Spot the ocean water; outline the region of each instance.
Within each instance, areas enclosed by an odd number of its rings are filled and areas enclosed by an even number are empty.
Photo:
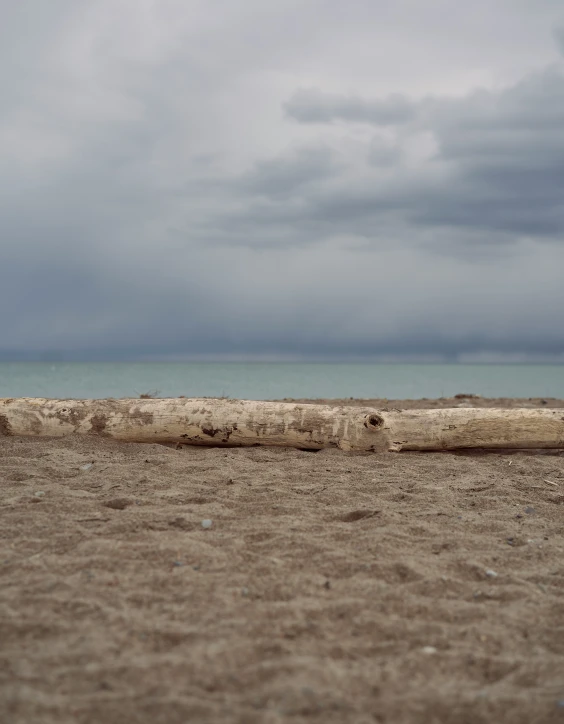
[[[126,363],[100,363],[0,362],[0,397],[99,398],[137,397],[142,393],[153,392],[159,397],[224,396],[245,399],[318,398],[341,398],[345,397],[407,399],[433,398],[465,393],[473,393],[488,397],[551,397],[564,398],[564,365],[492,365],[329,363],[218,363]]]

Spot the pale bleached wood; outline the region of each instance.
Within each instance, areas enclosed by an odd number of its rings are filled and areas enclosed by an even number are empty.
[[[409,410],[381,413],[385,421],[384,429],[388,436],[388,450],[393,451],[442,450],[471,448],[494,449],[564,449],[564,409],[540,409],[518,408],[501,409],[489,408],[445,408],[429,410]]]
[[[0,399],[0,434],[43,436],[61,436],[74,433],[94,433],[125,441],[171,443],[216,446],[242,446],[265,445],[315,449],[335,447],[345,450],[377,451],[386,449],[386,437],[378,433],[383,423],[375,410],[351,407],[332,407],[323,405],[198,398],[101,400],[52,400],[39,398]]]
[[[564,448],[564,410],[539,409],[486,409],[456,408],[425,410],[391,411],[366,408],[273,402],[214,399],[72,400],[52,400],[40,398],[0,399],[0,435],[59,436],[75,433],[95,434],[132,442],[151,442],[217,446],[241,446],[266,445],[313,449],[331,447],[360,451],[445,450],[465,448],[505,449],[546,448]]]

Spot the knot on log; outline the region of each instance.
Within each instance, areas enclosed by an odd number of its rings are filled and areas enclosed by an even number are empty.
[[[384,422],[383,418],[379,414],[373,413],[365,417],[364,426],[369,429],[377,429],[383,426]]]

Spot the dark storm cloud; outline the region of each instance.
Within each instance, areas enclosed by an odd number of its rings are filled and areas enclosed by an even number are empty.
[[[281,224],[294,229],[297,236],[307,227],[311,241],[332,231],[374,237],[373,229],[395,217],[399,228],[403,222],[416,228],[435,227],[490,232],[489,243],[528,236],[561,238],[564,233],[564,75],[560,69],[552,68],[535,74],[511,87],[497,91],[479,91],[457,99],[437,98],[409,104],[418,120],[403,137],[403,141],[425,133],[435,148],[415,167],[403,164],[399,150],[393,147],[367,148],[366,160],[371,167],[385,168],[386,174],[367,173],[357,161],[354,176],[344,168],[340,182],[302,189],[297,177],[293,177],[295,197],[280,204],[263,205],[252,202],[239,216],[241,225]],[[350,104],[349,99],[332,97],[332,108],[341,108],[340,118],[380,126],[381,118],[365,113],[365,108],[378,107],[377,100]],[[304,122],[330,122],[336,115],[326,113],[327,104],[323,94],[308,94],[308,112]],[[276,166],[282,174],[288,162],[275,159],[269,163],[270,173],[274,175]],[[467,243],[453,234],[447,253],[456,254],[458,245]],[[307,169],[304,156],[303,172]]]
[[[55,0],[51,3],[5,3],[0,50],[0,157],[0,355],[40,356],[47,350],[84,358],[230,355],[340,357],[429,355],[451,359],[479,353],[556,356],[564,352],[560,311],[564,303],[564,80],[551,37],[553,2],[523,0],[520,17],[509,0],[501,0],[497,9],[479,0],[480,9],[500,32],[490,43],[490,27],[472,26],[472,43],[461,42],[459,25],[441,24],[437,8],[413,1],[388,8],[384,24],[381,2],[354,0],[354,13],[338,2],[285,2],[268,8],[257,0],[234,0],[218,15],[203,3]],[[511,80],[488,82],[497,69],[510,69]],[[461,6],[467,25],[481,14]],[[417,17],[417,32],[404,22],[406,12]],[[324,6],[323,32],[319,27],[319,7]],[[553,35],[564,51],[562,30]]]

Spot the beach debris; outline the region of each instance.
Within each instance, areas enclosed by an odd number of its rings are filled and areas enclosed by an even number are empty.
[[[559,484],[553,481],[546,479],[545,478],[543,482],[544,482],[550,485],[555,487],[559,487]]]
[[[525,513],[531,515],[536,513],[535,507],[527,506],[524,510]]]
[[[210,529],[212,527],[213,523],[214,522],[210,519],[203,519],[201,523],[202,528],[206,529]]]
[[[250,595],[250,591],[249,588],[245,587],[244,586],[241,590],[241,594],[243,597],[247,597]]]
[[[0,431],[8,430],[10,435],[58,437],[74,434],[98,435],[128,442],[134,442],[231,447],[264,445],[313,450],[337,448],[344,451],[386,452],[471,449],[561,449],[564,436],[564,416],[561,409],[533,409],[457,408],[405,410],[380,410],[368,407],[334,406],[320,404],[196,398],[145,399],[57,400],[42,398],[0,398],[0,416],[5,422]]]
[[[493,570],[491,569],[486,569],[485,571],[485,575],[490,578],[497,578],[499,574]]]
[[[88,463],[80,466],[80,469],[84,471],[88,471],[89,470],[93,467],[93,463]]]
[[[45,496],[45,491],[41,491],[41,490],[33,493],[34,497],[39,498],[41,498]]]
[[[433,646],[425,646],[421,648],[421,652],[427,655],[433,655],[437,653],[437,648]]]
[[[155,391],[151,391],[143,393],[136,393],[138,394],[140,399],[152,399],[158,397],[160,391],[158,390],[153,390]]]

